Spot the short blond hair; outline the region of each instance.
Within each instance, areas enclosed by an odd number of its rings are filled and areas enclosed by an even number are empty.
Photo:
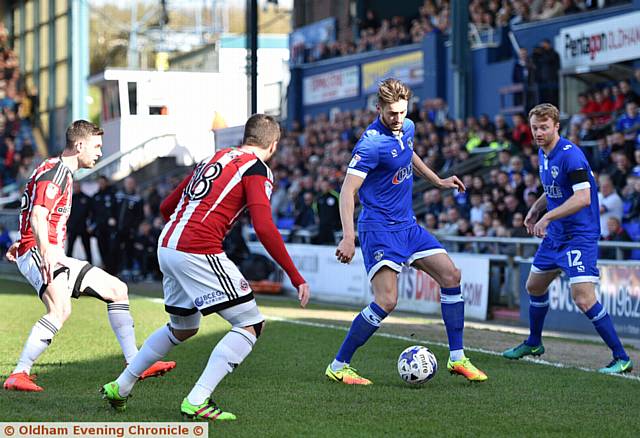
[[[412,93],[409,87],[399,80],[394,78],[388,78],[380,83],[377,95],[378,95],[378,105],[391,104],[403,100],[409,101],[412,95]]]
[[[558,108],[551,104],[547,103],[543,103],[536,106],[530,110],[529,115],[529,121],[534,116],[539,119],[544,120],[550,118],[556,124],[560,121]]]

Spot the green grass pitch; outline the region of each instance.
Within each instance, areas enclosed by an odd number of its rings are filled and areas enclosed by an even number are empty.
[[[210,425],[210,436],[247,437],[320,436],[337,437],[421,436],[637,436],[640,425],[640,381],[608,377],[569,368],[560,369],[524,362],[510,362],[495,356],[473,353],[473,359],[491,378],[484,384],[469,384],[461,377],[449,375],[446,370],[446,349],[433,346],[440,368],[434,379],[422,387],[411,387],[402,382],[395,369],[398,353],[411,344],[406,341],[376,336],[356,354],[356,363],[363,375],[375,381],[372,387],[351,387],[330,382],[324,376],[324,370],[344,337],[344,331],[329,328],[294,325],[284,321],[270,321],[251,355],[237,370],[226,378],[214,393],[214,398],[222,407],[238,416],[237,422]],[[141,382],[136,386],[126,412],[118,415],[98,395],[99,386],[114,379],[123,368],[124,360],[108,323],[105,303],[84,298],[74,302],[71,317],[32,370],[45,390],[41,393],[20,393],[0,390],[0,421],[182,421],[179,411],[180,403],[200,374],[214,345],[228,330],[228,324],[217,316],[203,318],[201,332],[193,339],[173,350],[168,358],[177,362],[177,368],[166,376]],[[12,371],[31,326],[43,313],[44,308],[30,287],[22,283],[3,280],[0,284],[0,374],[3,380]],[[138,343],[167,320],[161,303],[144,297],[132,297],[131,302]],[[292,308],[296,303],[260,299],[260,307],[270,314],[277,314],[279,308]]]

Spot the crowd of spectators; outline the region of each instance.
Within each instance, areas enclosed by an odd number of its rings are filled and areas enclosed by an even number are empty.
[[[406,44],[417,43],[430,33],[448,34],[451,29],[451,0],[424,0],[423,5],[419,8],[417,16],[408,18],[401,16],[378,18],[373,10],[367,10],[364,18],[359,24],[359,35],[354,39],[339,39],[338,41],[321,43],[306,53],[304,62],[310,62],[374,50],[379,50]],[[531,1],[519,0],[473,0],[469,2],[469,22],[479,31],[498,28],[505,28],[522,23],[547,19],[567,14],[582,12],[629,2],[629,0],[535,0]]]
[[[20,75],[18,59],[14,51],[9,48],[8,41],[8,33],[0,22],[0,188],[28,177],[33,168],[34,142],[31,128],[36,98],[33,94],[27,93]]]
[[[488,151],[484,156],[496,162],[492,167],[481,166],[477,172],[460,175],[467,188],[465,193],[430,188],[423,193],[416,209],[419,223],[438,236],[497,237],[529,237],[523,224],[527,211],[543,191],[538,175],[539,158],[524,114],[517,114],[508,119],[499,114],[491,118],[487,115],[456,120],[450,118],[446,102],[440,98],[412,102],[408,116],[416,124],[414,149],[427,165],[442,175],[452,171],[478,150]],[[334,245],[341,229],[339,211],[339,191],[354,144],[376,116],[375,110],[355,110],[307,117],[302,124],[294,122],[290,130],[283,130],[278,151],[269,163],[275,178],[271,200],[273,219],[288,241]],[[640,89],[640,68],[634,80],[616,84],[624,98],[612,98],[619,92],[598,90],[600,94],[611,97],[611,102],[602,104],[608,98],[592,93],[583,96],[585,110],[574,116],[562,129],[562,133],[579,146],[589,140],[598,144],[582,147],[598,179],[603,240],[627,241],[640,240],[640,115],[637,104],[638,96],[632,86]],[[83,241],[96,236],[105,269],[130,281],[159,279],[159,272],[156,258],[157,240],[164,224],[159,212],[160,203],[180,181],[180,177],[171,177],[140,192],[133,178],[127,178],[119,190],[114,189],[106,178],[99,179],[99,191],[91,198],[82,194],[79,185],[75,186],[69,237],[71,245],[79,236]],[[480,252],[504,253],[510,249],[506,245],[485,244],[474,247]],[[608,130],[600,135],[592,133],[594,126],[601,127],[606,115]],[[604,248],[601,257],[614,258],[620,255],[614,250]],[[618,114],[615,109],[626,108],[624,113]],[[631,252],[625,251],[621,254],[626,258]]]

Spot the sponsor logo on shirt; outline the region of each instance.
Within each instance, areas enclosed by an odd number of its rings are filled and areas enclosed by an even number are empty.
[[[393,185],[397,185],[408,179],[412,177],[412,166],[411,162],[408,166],[404,167],[398,169],[394,176],[392,180]]]
[[[554,184],[550,185],[543,185],[544,189],[544,191],[547,197],[556,199],[564,197],[563,196],[563,195],[560,187]]]

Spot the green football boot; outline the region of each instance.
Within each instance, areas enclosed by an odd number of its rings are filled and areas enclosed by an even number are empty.
[[[116,411],[121,412],[126,411],[126,404],[129,396],[122,397],[119,393],[119,386],[116,381],[112,381],[112,382],[105,384],[100,390],[103,399],[106,399],[109,403]]]
[[[631,372],[633,368],[633,362],[629,359],[630,360],[617,359],[613,359],[607,366],[599,369],[598,372],[605,374],[620,374],[624,373]]]
[[[209,398],[205,400],[205,402],[197,406],[191,404],[186,397],[185,397],[181,405],[181,411],[182,415],[190,419],[197,420],[220,421],[229,421],[236,420],[236,416],[232,413],[223,411]]]
[[[542,355],[545,351],[544,346],[541,344],[537,346],[530,346],[523,342],[523,343],[513,348],[507,350],[502,353],[503,357],[510,359],[520,359],[525,356],[531,355],[532,356],[538,356]]]

